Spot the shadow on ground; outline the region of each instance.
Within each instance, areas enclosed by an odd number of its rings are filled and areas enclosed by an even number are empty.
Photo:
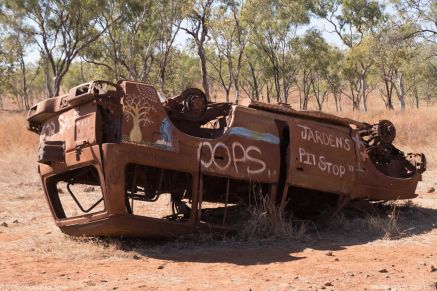
[[[437,209],[424,208],[407,202],[402,205],[394,207],[389,204],[377,204],[372,206],[372,212],[364,215],[359,215],[355,212],[345,210],[327,223],[319,224],[304,222],[297,223],[296,227],[302,228],[302,223],[305,223],[305,232],[299,237],[272,237],[262,238],[256,237],[243,239],[238,236],[219,238],[203,235],[193,238],[180,239],[168,241],[147,241],[143,239],[102,239],[104,244],[118,244],[118,248],[125,251],[137,253],[138,255],[163,260],[179,262],[228,263],[239,265],[252,265],[291,261],[304,259],[306,256],[292,255],[307,249],[312,249],[326,251],[339,251],[349,246],[365,244],[380,239],[396,240],[429,232],[436,228],[437,220]]]

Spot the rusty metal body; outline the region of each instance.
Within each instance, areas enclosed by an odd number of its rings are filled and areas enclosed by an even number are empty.
[[[417,184],[425,167],[425,156],[413,154],[405,155],[392,146],[390,140],[390,124],[381,124],[379,129],[371,125],[318,112],[304,112],[281,106],[253,102],[247,107],[223,103],[205,103],[201,92],[191,91],[168,100],[162,100],[154,87],[139,82],[121,81],[117,84],[101,81],[94,81],[71,89],[69,94],[42,101],[30,109],[28,120],[30,129],[40,134],[39,164],[38,168],[46,196],[57,225],[68,235],[142,236],[151,238],[184,235],[199,231],[224,231],[236,228],[225,221],[230,207],[251,203],[251,193],[255,188],[283,206],[295,193],[306,192],[322,196],[328,193],[352,199],[388,200],[414,198]],[[163,195],[169,195],[172,211],[167,217],[151,217],[147,214],[136,215],[134,201],[152,205]],[[75,184],[93,185],[101,188],[101,198],[85,207],[81,203],[70,189]],[[59,190],[59,183],[67,183],[67,190],[81,211],[78,215],[68,216],[64,210],[63,195]],[[213,210],[202,208],[207,202],[223,204],[220,220],[211,219]]]

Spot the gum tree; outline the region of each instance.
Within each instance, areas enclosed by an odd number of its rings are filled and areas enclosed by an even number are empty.
[[[289,0],[285,1],[267,0],[248,0],[245,5],[247,6],[245,18],[251,20],[249,27],[250,41],[263,54],[258,57],[264,58],[268,60],[269,70],[273,81],[273,85],[276,96],[277,102],[288,102],[288,95],[291,85],[294,80],[294,75],[296,68],[295,64],[290,53],[292,40],[296,38],[296,32],[298,27],[309,22],[309,13],[310,5],[309,1],[293,1]]]
[[[374,34],[374,30],[383,18],[383,6],[374,0],[322,0],[313,8],[316,14],[327,21],[332,26],[332,33],[335,33],[349,50],[348,55],[349,74],[348,81],[350,84],[350,90],[359,90],[349,92],[353,102],[353,110],[359,110],[359,102],[363,111],[367,111],[367,99],[369,87],[368,88],[367,79],[373,62],[372,53],[363,58],[365,47],[364,40],[370,38]],[[355,79],[350,78],[355,75]]]
[[[42,56],[47,63],[46,77],[47,79],[47,89],[50,97],[59,95],[62,79],[68,71],[73,61],[78,55],[81,52],[100,37],[106,31],[107,26],[102,27],[102,17],[96,12],[105,8],[105,2],[100,1],[82,0],[36,0],[32,1],[24,0],[4,0],[5,6],[2,12],[2,16],[6,19],[11,30],[16,30],[30,37],[38,47]]]
[[[179,25],[179,28],[187,33],[191,38],[194,43],[200,62],[200,67],[202,78],[202,85],[205,93],[208,99],[210,99],[210,87],[208,78],[207,61],[206,52],[205,47],[207,39],[209,36],[210,22],[212,14],[212,6],[216,0],[196,0],[190,5],[192,5],[185,18],[185,22]]]

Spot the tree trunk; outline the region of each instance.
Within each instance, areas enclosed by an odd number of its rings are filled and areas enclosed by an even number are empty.
[[[160,78],[159,82],[160,88],[161,93],[164,93],[165,79],[165,67],[161,67],[160,70],[160,74],[159,72]]]
[[[252,77],[253,83],[253,89],[255,94],[255,98],[258,102],[259,99],[259,97],[260,91],[259,93],[259,88],[256,76],[255,69],[252,63],[250,62],[248,62],[250,69]]]
[[[419,109],[419,97],[417,88],[415,85],[414,90],[414,96],[415,100],[416,108]]]
[[[232,77],[234,82],[235,98],[235,104],[239,105],[240,95],[239,79],[240,69],[240,64],[237,65],[237,69],[234,75],[232,68],[232,61],[233,60],[229,59],[230,65],[230,72],[232,72]]]
[[[318,104],[318,111],[322,111],[325,95],[325,93],[321,94],[320,89],[318,84],[317,86],[317,90],[316,88],[314,80],[312,83],[313,92],[316,98],[317,106]]]
[[[398,85],[399,89],[398,92],[398,97],[400,104],[400,110],[403,111],[405,110],[405,94],[403,78],[403,74],[401,72],[398,78]]]
[[[302,109],[302,91],[300,85],[299,87],[299,83],[297,83],[298,90],[299,94],[299,109]]]
[[[269,88],[269,84],[270,83],[266,82],[266,88],[267,86],[266,95],[267,101],[270,105],[271,102],[270,93],[271,88]]]
[[[384,80],[386,92],[387,93],[387,97],[386,104],[385,104],[387,109],[392,110],[394,109],[392,101],[392,97],[393,87],[390,81],[386,80]]]
[[[239,86],[238,81],[237,79],[234,79],[234,83],[235,95],[235,104],[237,105],[239,104],[240,94]]]
[[[343,93],[335,91],[337,92],[335,93],[334,97],[335,99],[337,112],[341,112],[342,111],[341,100],[341,94]]]
[[[277,104],[278,103],[280,102],[280,97],[281,91],[280,87],[279,74],[278,70],[275,67],[274,70],[274,81],[276,93]]]
[[[288,104],[288,99],[289,87],[285,82],[283,79],[283,98],[284,98],[283,102],[287,104]]]
[[[83,62],[81,58],[80,65],[80,70],[81,82],[84,83],[85,81],[83,69]],[[117,73],[116,71],[116,76],[115,81],[118,81],[119,79],[117,75]]]
[[[142,60],[142,66],[141,73],[139,79],[143,81],[143,82],[147,82],[153,63],[154,65],[155,59],[153,56],[148,56]]]
[[[167,44],[166,43],[164,52],[160,52],[164,55],[160,63],[160,72],[159,70],[160,78],[160,86],[161,92],[165,93],[164,92],[165,86],[166,72],[170,51],[173,44],[174,38],[173,36],[169,45]],[[180,29],[176,30],[179,31],[179,30]]]
[[[204,91],[205,94],[208,100],[210,100],[210,92],[208,78],[207,68],[206,61],[206,57],[204,48],[203,43],[199,43],[198,46],[198,54],[200,59],[200,63],[202,78],[202,84]]]
[[[305,110],[309,109],[308,108],[308,106],[310,95],[310,90],[312,82],[313,81],[308,82],[304,76],[303,85],[304,83],[303,90],[303,95],[304,93],[303,100],[302,109]]]
[[[2,112],[4,108],[3,105],[3,97],[0,93],[0,109]]]
[[[363,71],[360,77],[361,96],[362,100],[362,110],[365,112],[367,112],[367,104],[366,87],[366,76],[364,71]]]
[[[54,91],[54,96],[59,96],[60,92],[60,87],[61,81],[59,76],[56,76],[54,79],[54,87],[53,85]]]
[[[22,101],[23,109],[28,110],[30,109],[28,94],[28,87],[26,73],[26,66],[24,60],[24,56],[21,52],[20,57],[20,64],[22,76],[22,87],[23,85],[22,92]]]
[[[47,61],[45,59],[44,63],[46,63],[42,66],[44,66],[44,70],[46,86],[47,91],[48,95],[48,97],[54,97],[53,89],[51,80],[50,79],[50,73]]]
[[[120,70],[118,62],[118,59],[116,58],[115,57],[113,61],[114,65],[114,73],[115,81],[121,80],[120,79]],[[82,77],[83,79],[83,74]]]
[[[359,101],[358,94],[359,94],[358,90],[356,91],[354,91],[354,89],[351,83],[351,93],[352,99],[351,99],[353,103],[353,111],[356,112],[354,111],[359,111]]]
[[[341,110],[341,108],[339,93],[332,83],[330,83],[331,92],[332,92],[335,103],[336,108],[336,112],[342,111]],[[340,93],[341,95],[341,92]]]

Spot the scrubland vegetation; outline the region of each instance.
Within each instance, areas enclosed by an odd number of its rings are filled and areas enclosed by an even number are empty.
[[[51,0],[47,1],[3,0],[0,4],[0,185],[0,231],[1,253],[0,289],[131,289],[226,289],[273,289],[378,289],[423,290],[435,288],[437,201],[432,189],[437,187],[436,173],[437,109],[436,2],[424,0],[356,1],[333,0],[323,1],[220,0],[108,1]],[[319,110],[371,123],[385,118],[395,123],[397,135],[394,144],[404,152],[424,152],[429,165],[418,188],[419,197],[413,200],[370,204],[366,213],[344,211],[324,225],[308,221],[297,221],[282,215],[266,201],[251,209],[249,222],[239,235],[216,238],[206,235],[187,240],[151,241],[120,238],[72,238],[62,234],[53,222],[39,182],[36,165],[37,135],[26,130],[26,110],[37,101],[65,93],[69,88],[92,79],[118,80],[133,79],[150,83],[167,96],[176,95],[189,86],[201,87],[211,100],[237,102],[246,98],[271,103],[289,103],[295,109]]]
[[[211,99],[222,96],[228,101],[237,102],[244,97],[271,103],[292,103],[292,96],[298,96],[297,108],[325,110],[328,98],[332,100],[336,111],[368,111],[378,104],[388,110],[425,107],[433,103],[437,95],[436,24],[436,1],[418,0],[401,0],[379,1],[371,0],[345,1],[289,0],[285,1],[255,0],[223,1],[219,0],[111,1],[49,1],[3,0],[0,4],[0,110],[8,98],[15,101],[15,109],[27,109],[34,101],[63,93],[71,87],[91,79],[103,79],[115,82],[120,79],[135,79],[153,84],[165,95],[175,95],[191,85],[201,87]],[[368,101],[373,94],[379,101],[371,105]]]

